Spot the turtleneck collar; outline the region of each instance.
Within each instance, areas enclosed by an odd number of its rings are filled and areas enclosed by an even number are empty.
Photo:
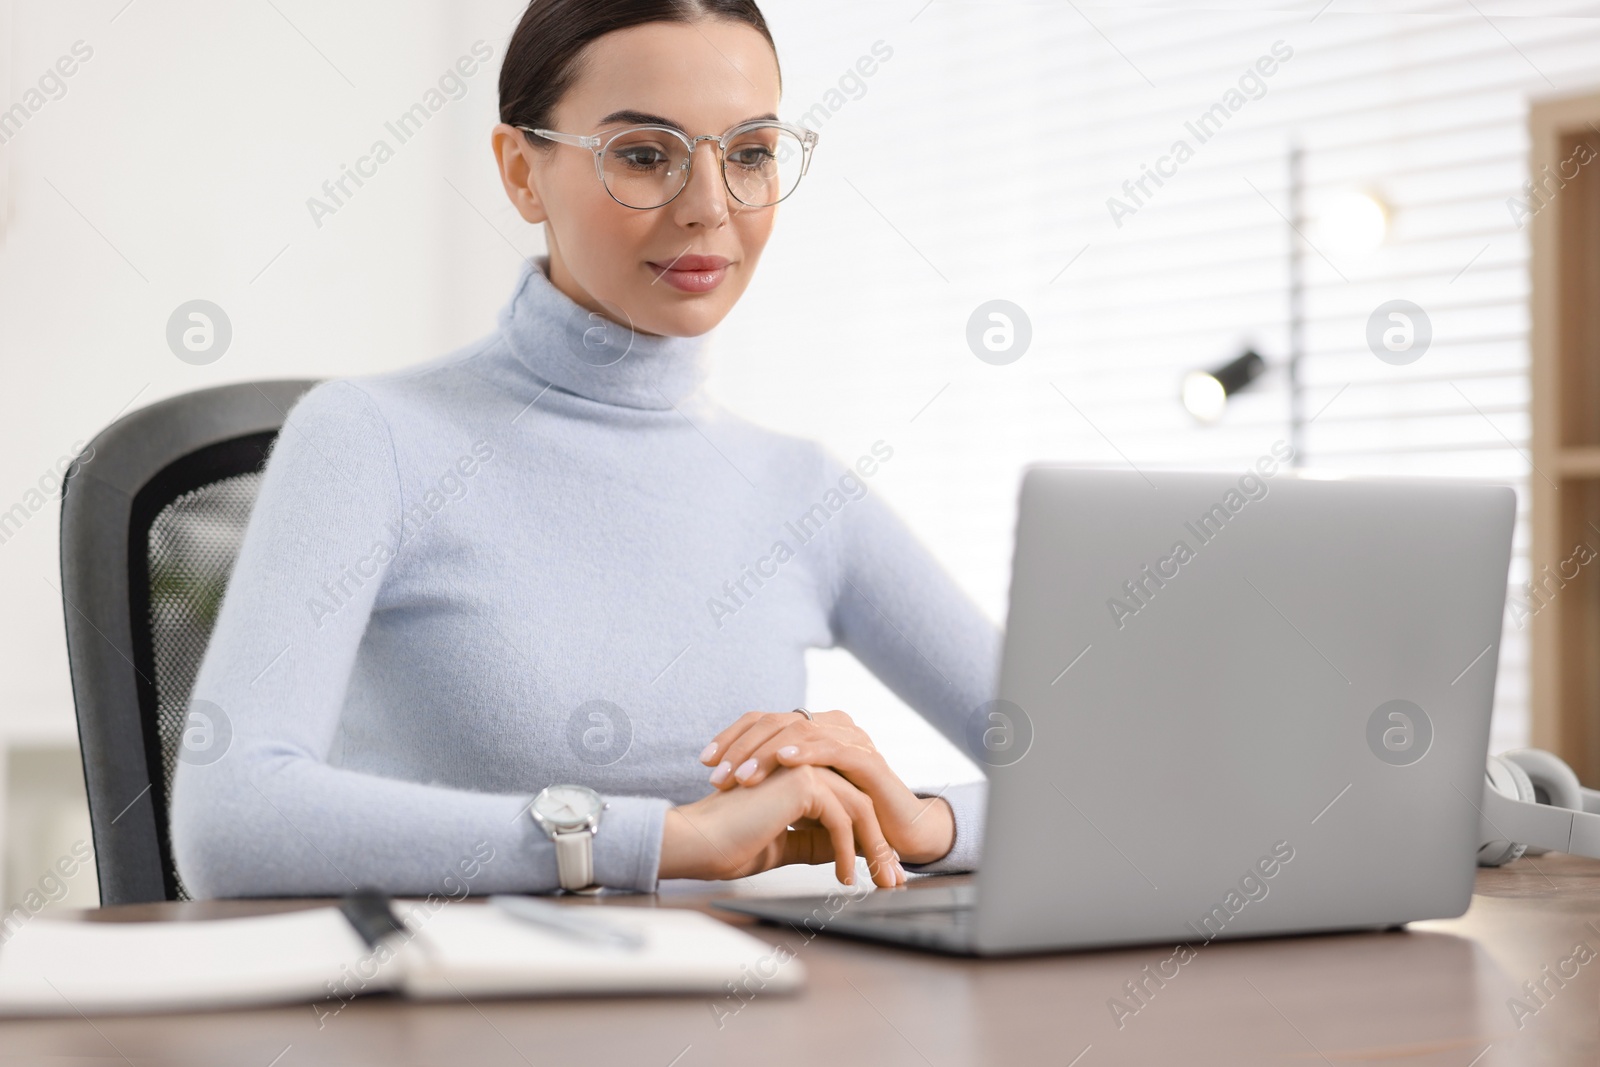
[[[514,356],[539,378],[561,389],[603,403],[636,408],[666,409],[695,392],[709,375],[709,347],[705,336],[675,337],[645,334],[584,308],[558,289],[550,280],[548,254],[527,259],[510,300],[499,314],[499,326]]]

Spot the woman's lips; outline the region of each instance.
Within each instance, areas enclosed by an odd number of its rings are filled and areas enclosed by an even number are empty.
[[[724,257],[705,255],[681,255],[665,263],[648,262],[648,266],[657,273],[657,279],[681,291],[695,293],[709,292],[719,286],[725,278],[730,261]]]

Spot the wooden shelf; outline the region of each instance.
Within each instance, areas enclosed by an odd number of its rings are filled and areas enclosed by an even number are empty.
[[[1561,448],[1557,453],[1556,470],[1561,476],[1577,478],[1589,478],[1600,477],[1600,446],[1586,446],[1572,447]]]
[[[1525,605],[1520,617],[1530,626],[1530,683],[1532,742],[1568,761],[1586,786],[1600,786],[1600,298],[1600,93],[1540,101],[1531,107],[1529,177],[1533,181],[1530,309],[1532,464],[1542,476],[1531,478],[1531,586],[1511,593]]]

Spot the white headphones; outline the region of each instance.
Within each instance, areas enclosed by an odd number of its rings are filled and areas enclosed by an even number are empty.
[[[1568,765],[1549,752],[1529,748],[1488,757],[1482,807],[1480,811],[1480,844],[1477,863],[1481,866],[1499,866],[1523,856],[1558,851],[1600,859],[1600,791],[1584,788]]]

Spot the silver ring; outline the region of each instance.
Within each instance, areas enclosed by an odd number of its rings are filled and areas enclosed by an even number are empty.
[[[799,713],[805,716],[808,721],[815,721],[813,714],[808,710],[802,707],[798,707],[792,710],[792,713]]]

